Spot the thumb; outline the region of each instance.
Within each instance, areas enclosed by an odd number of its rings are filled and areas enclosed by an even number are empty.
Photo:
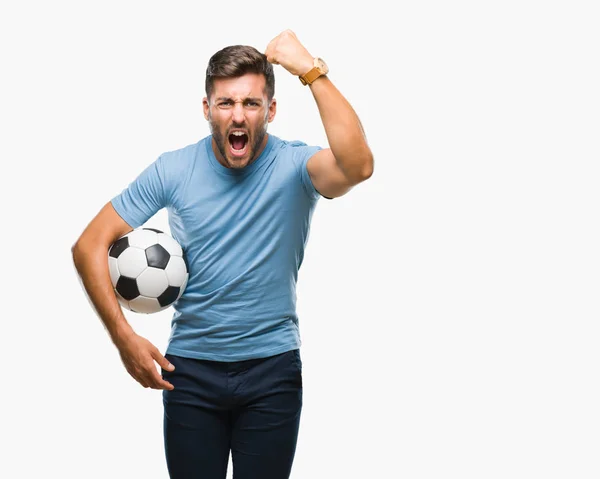
[[[155,350],[154,357],[154,358],[160,366],[164,369],[169,371],[173,371],[175,368],[160,352],[156,351]]]

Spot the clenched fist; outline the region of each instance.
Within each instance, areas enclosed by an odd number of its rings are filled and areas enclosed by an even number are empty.
[[[285,30],[268,43],[265,53],[268,61],[274,64],[278,64],[294,75],[299,76],[303,75],[313,68],[313,57],[300,42],[292,30]]]

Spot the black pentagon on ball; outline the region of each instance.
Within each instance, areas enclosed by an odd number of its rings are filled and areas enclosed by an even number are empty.
[[[129,247],[129,241],[128,237],[123,237],[119,239],[111,246],[111,247],[109,251],[109,256],[113,257],[114,258],[118,258],[121,253],[126,249]]]
[[[163,233],[163,231],[153,228],[152,228],[145,227],[141,229],[146,230],[148,230],[153,231],[157,233]]]
[[[126,300],[132,300],[140,295],[137,285],[136,280],[125,276],[121,276],[118,280],[115,288],[120,295]]]
[[[169,286],[157,299],[159,303],[162,307],[169,305],[175,301],[180,291],[180,287]]]
[[[146,249],[145,252],[148,266],[153,267],[160,269],[165,269],[170,259],[170,254],[162,245],[158,244],[154,244]]]

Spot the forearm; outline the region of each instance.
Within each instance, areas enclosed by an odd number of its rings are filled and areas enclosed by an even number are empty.
[[[356,178],[361,179],[369,177],[373,170],[373,155],[367,143],[365,134],[356,112],[327,76],[322,76],[309,85],[317,105],[324,127],[330,148],[339,166],[348,178]]]
[[[98,245],[75,245],[72,252],[74,264],[82,282],[84,288],[94,308],[107,330],[114,344],[118,346],[120,342],[124,340],[134,332],[125,317],[113,289],[108,268],[108,250]]]

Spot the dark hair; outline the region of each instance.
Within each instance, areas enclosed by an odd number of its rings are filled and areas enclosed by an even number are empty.
[[[266,81],[265,89],[269,101],[273,99],[274,93],[275,81],[272,64],[268,61],[266,56],[255,48],[250,46],[240,45],[233,45],[224,48],[217,52],[210,58],[206,72],[205,88],[207,96],[209,100],[213,90],[215,78],[234,78],[242,76],[248,73],[264,74]]]

